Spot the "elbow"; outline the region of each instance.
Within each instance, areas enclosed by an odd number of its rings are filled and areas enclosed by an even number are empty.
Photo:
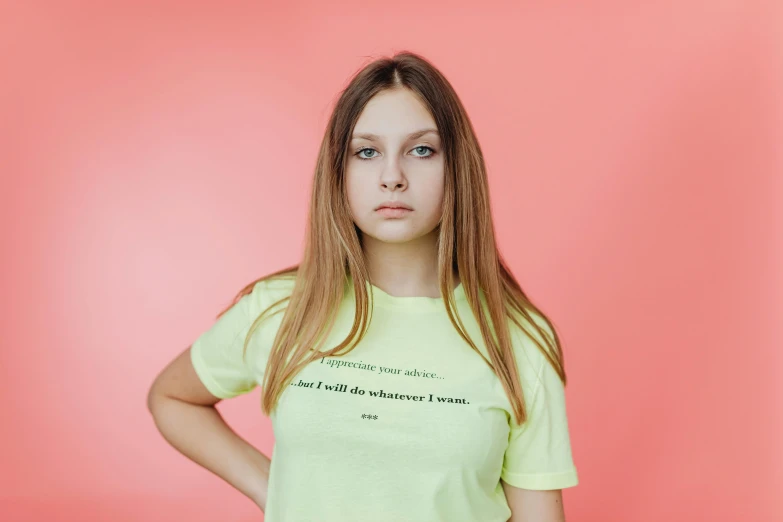
[[[147,409],[151,415],[155,416],[159,406],[164,399],[165,401],[165,396],[162,392],[156,380],[150,387],[147,392],[146,401]]]

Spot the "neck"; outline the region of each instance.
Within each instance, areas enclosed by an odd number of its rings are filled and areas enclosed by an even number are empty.
[[[428,297],[440,297],[437,246],[438,233],[437,229],[428,235],[403,243],[384,242],[365,235],[363,239],[363,249],[371,283],[390,295],[401,297],[423,296]],[[455,273],[456,284],[460,283]]]

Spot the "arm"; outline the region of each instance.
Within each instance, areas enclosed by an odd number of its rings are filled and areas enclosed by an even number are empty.
[[[221,400],[210,393],[199,379],[193,367],[189,347],[174,359],[157,377],[148,393],[147,404],[156,426],[167,442],[189,459],[217,475],[249,498],[263,510],[265,509],[271,460],[236,434],[225,422],[215,406]]]
[[[531,490],[514,487],[501,480],[508,504],[513,514],[507,522],[566,522],[562,499],[562,490]]]

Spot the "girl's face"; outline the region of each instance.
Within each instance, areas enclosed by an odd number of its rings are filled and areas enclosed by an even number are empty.
[[[444,190],[444,163],[436,123],[423,104],[406,88],[378,92],[366,105],[357,122],[349,143],[349,155],[345,175],[348,203],[354,222],[363,234],[384,242],[399,243],[410,241],[429,234],[435,230],[441,219]],[[411,210],[397,210],[383,209],[383,204],[404,204]]]

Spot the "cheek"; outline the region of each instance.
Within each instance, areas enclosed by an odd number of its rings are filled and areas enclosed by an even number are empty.
[[[369,204],[369,199],[367,196],[367,188],[361,182],[361,177],[356,176],[349,172],[347,172],[345,180],[347,201],[350,209],[354,216],[361,216],[366,210],[366,208]]]
[[[445,188],[442,178],[429,184],[424,187],[422,192],[425,194],[423,200],[428,202],[427,206],[430,214],[439,214],[442,206],[445,192]]]

